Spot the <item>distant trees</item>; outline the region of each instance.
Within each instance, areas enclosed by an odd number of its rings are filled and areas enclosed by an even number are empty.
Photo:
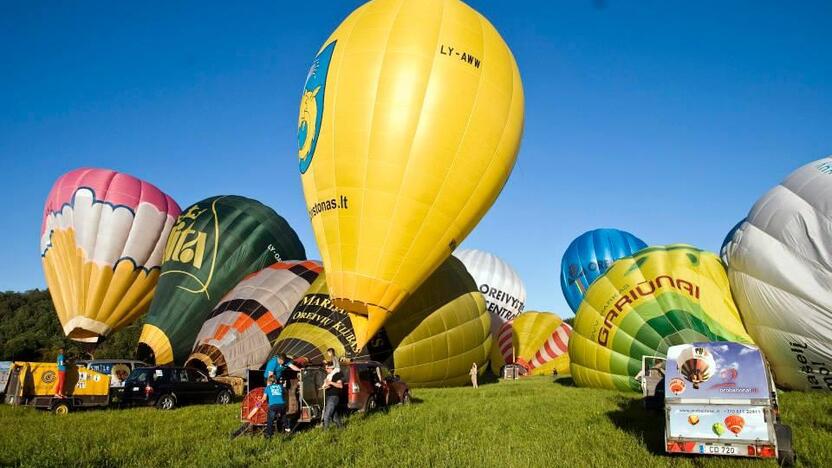
[[[64,347],[67,356],[71,358],[89,358],[89,352],[94,351],[95,358],[119,358],[128,359],[133,358],[143,323],[142,319],[111,335],[102,343],[96,347],[76,342],[65,337],[58,319],[48,290],[35,290],[23,292],[0,292],[0,360],[51,361],[55,359],[59,348]],[[574,327],[574,316],[563,321]]]
[[[64,347],[66,355],[70,358],[80,358],[89,357],[88,352],[94,347],[67,339],[64,335],[56,314],[48,290],[35,290],[23,292],[0,292],[0,360],[51,361],[55,359],[59,348]],[[141,328],[141,321],[128,327],[113,334],[95,348],[95,358],[132,358]]]

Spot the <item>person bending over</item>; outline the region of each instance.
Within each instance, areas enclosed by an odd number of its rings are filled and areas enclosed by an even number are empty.
[[[269,377],[273,375],[277,381],[279,381],[285,368],[290,368],[296,371],[300,371],[300,368],[294,365],[291,360],[287,359],[286,354],[280,353],[270,359],[267,363],[264,373],[264,379],[268,380]]]

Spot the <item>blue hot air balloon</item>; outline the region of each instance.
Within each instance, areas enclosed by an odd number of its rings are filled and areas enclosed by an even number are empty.
[[[627,232],[616,229],[605,229],[587,231],[571,242],[563,256],[561,264],[561,287],[566,300],[573,312],[577,311],[587,289],[592,282],[606,271],[615,260],[629,256],[646,246],[645,242]]]

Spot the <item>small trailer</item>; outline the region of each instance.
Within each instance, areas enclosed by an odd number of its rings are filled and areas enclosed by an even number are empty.
[[[528,371],[526,367],[519,364],[507,364],[501,368],[501,375],[504,380],[516,380],[519,378],[527,375]]]
[[[294,431],[302,424],[315,424],[322,419],[324,403],[323,392],[320,388],[323,384],[327,373],[319,366],[304,367],[298,372],[283,371],[286,375],[279,381],[286,389],[285,397],[287,416],[291,427]],[[248,388],[241,404],[240,418],[241,426],[230,435],[232,439],[244,434],[253,434],[262,432],[266,425],[267,418],[268,404],[262,401],[264,386],[255,386],[263,381],[261,370],[249,370],[247,382],[252,386]]]
[[[302,369],[298,376],[297,389],[297,393],[298,411],[296,424],[316,424],[322,420],[325,403],[324,391],[320,389],[323,386],[327,373],[322,367],[316,366],[310,366]]]
[[[110,376],[88,369],[83,366],[67,365],[64,386],[64,398],[55,397],[58,372],[56,363],[14,362],[10,367],[4,402],[11,405],[29,406],[50,411],[56,414],[66,414],[76,409],[108,406],[110,399]]]
[[[659,397],[663,392],[665,427],[665,450],[671,454],[719,455],[763,458],[777,458],[782,467],[794,464],[795,455],[792,449],[790,427],[780,424],[777,395],[771,374],[760,350],[754,346],[730,342],[701,342],[669,347],[666,359],[644,360],[640,380],[646,396]]]

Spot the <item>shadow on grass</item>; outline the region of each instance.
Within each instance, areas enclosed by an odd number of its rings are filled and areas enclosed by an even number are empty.
[[[420,398],[414,397],[416,396],[411,395],[410,402],[410,404],[420,404],[424,402],[424,400]]]
[[[479,386],[491,384],[499,383],[500,379],[495,375],[494,375],[489,368],[483,375],[478,377],[477,382]]]
[[[641,400],[637,399],[618,397],[617,405],[619,409],[606,414],[613,424],[619,429],[641,440],[647,449],[655,455],[665,455],[664,446],[664,423],[662,411],[650,411],[644,408]]]
[[[554,383],[562,386],[571,387],[576,387],[574,380],[570,377],[564,377],[566,378],[561,378],[554,381]]]

